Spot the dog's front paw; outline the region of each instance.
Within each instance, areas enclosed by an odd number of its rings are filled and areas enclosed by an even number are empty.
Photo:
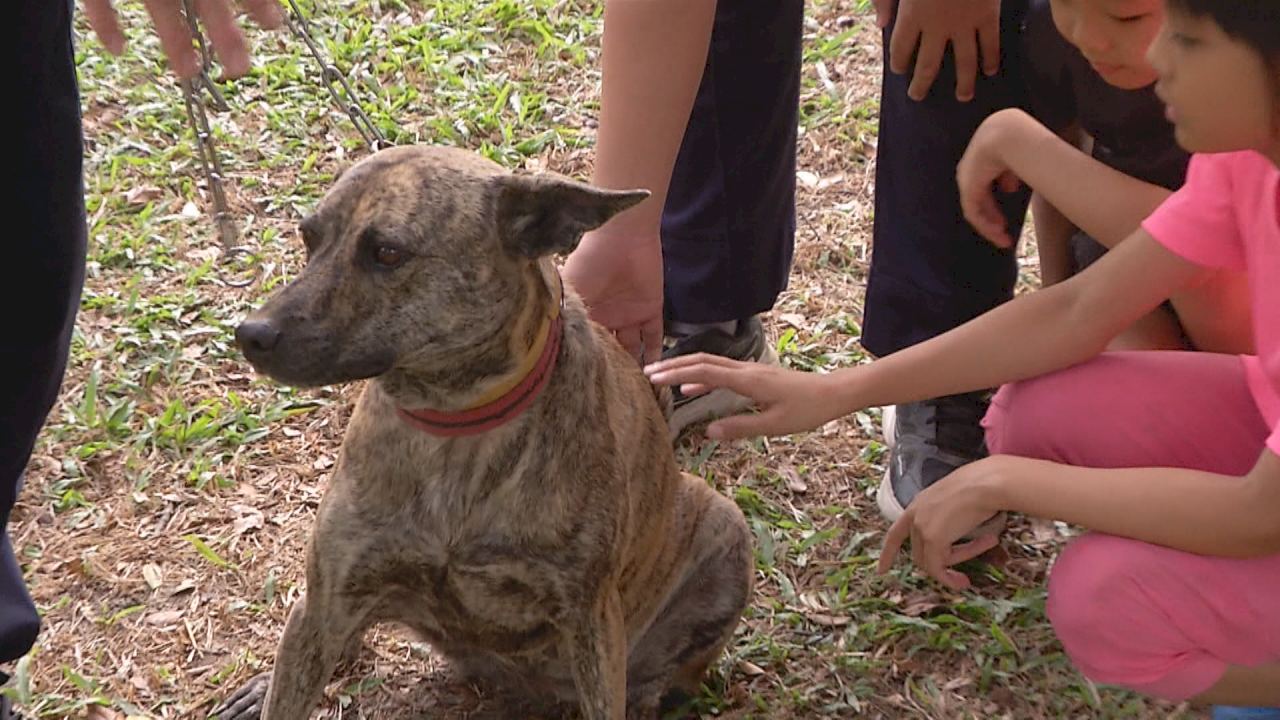
[[[211,713],[211,719],[216,720],[258,720],[262,714],[263,708],[270,682],[271,672],[266,672],[254,677],[236,691]]]

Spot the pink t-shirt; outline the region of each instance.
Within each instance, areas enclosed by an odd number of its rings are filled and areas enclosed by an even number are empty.
[[[1145,230],[1170,250],[1191,261],[1207,267],[1248,272],[1257,356],[1243,356],[1248,382],[1260,412],[1272,430],[1266,446],[1280,455],[1280,198],[1280,170],[1263,155],[1250,151],[1192,156],[1185,184],[1142,223]]]

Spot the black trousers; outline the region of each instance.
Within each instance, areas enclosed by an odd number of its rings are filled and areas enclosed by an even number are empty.
[[[4,281],[0,283],[0,304],[7,316],[0,338],[0,490],[0,663],[15,660],[31,649],[39,629],[39,619],[27,591],[8,535],[8,522],[31,451],[60,388],[83,282],[86,245],[86,226],[82,171],[83,149],[79,93],[72,44],[72,2],[68,0],[13,0],[3,42],[10,109],[6,114],[16,120],[16,135],[7,146],[11,171],[17,182],[2,194],[6,226]]]
[[[802,53],[803,0],[720,0],[707,65],[678,159],[663,219],[667,319],[696,323],[742,319],[770,309],[787,284],[795,235],[796,132]],[[892,26],[884,32],[885,58],[880,109],[872,263],[866,296],[862,344],[874,355],[886,355],[957,326],[1010,298],[1017,278],[1014,254],[994,248],[974,232],[961,215],[954,170],[977,125],[995,110],[1024,105],[1016,38],[1027,0],[1003,0],[1001,73],[979,79],[975,98],[966,104],[954,100],[955,72],[950,54],[928,97],[919,103],[906,97],[910,77],[889,72],[888,41]],[[1013,235],[1019,233],[1030,196],[1024,191],[1001,198]]]

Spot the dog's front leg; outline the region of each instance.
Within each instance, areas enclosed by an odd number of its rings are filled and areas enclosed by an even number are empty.
[[[324,689],[346,648],[351,635],[364,626],[367,608],[353,606],[342,594],[333,591],[302,600],[290,613],[275,660],[273,677],[265,706],[264,720],[306,720],[318,704]]]
[[[213,713],[222,720],[306,720],[320,701],[325,686],[337,665],[352,635],[364,627],[366,608],[353,607],[351,603],[322,591],[302,596],[291,610],[277,651],[272,672],[254,678]]]
[[[626,708],[626,659],[627,645],[621,598],[617,588],[611,585],[595,603],[571,623],[567,639],[567,653],[572,665],[572,672],[580,700],[584,720],[624,720]]]

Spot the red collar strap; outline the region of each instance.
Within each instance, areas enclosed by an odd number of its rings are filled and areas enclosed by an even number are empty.
[[[431,435],[452,438],[482,434],[509,422],[530,406],[547,384],[558,359],[563,337],[563,291],[558,282],[552,286],[558,298],[545,335],[540,338],[542,350],[522,377],[497,397],[478,406],[455,412],[443,412],[430,409],[410,410],[396,408],[402,418],[419,429]],[[556,272],[553,267],[548,274]]]

